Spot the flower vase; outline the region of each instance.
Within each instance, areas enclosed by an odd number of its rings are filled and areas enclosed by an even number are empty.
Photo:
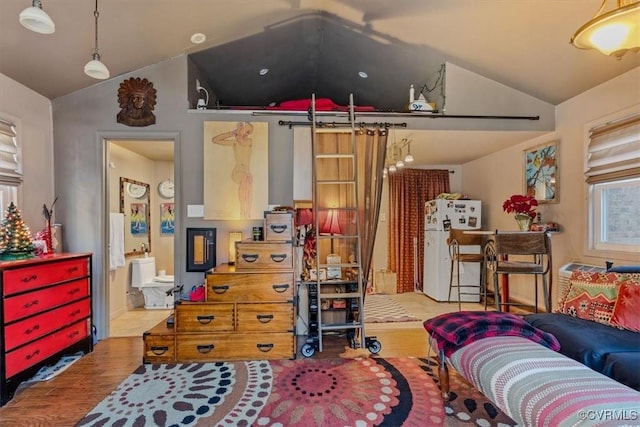
[[[518,224],[520,230],[523,231],[529,231],[532,223],[532,217],[527,214],[516,214],[515,217],[516,221]]]

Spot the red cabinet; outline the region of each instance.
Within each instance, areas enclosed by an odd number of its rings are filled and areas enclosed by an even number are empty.
[[[92,351],[91,280],[91,254],[61,254],[18,261],[0,262],[0,367],[0,406],[10,400],[20,383],[34,375],[42,366],[54,364],[61,356],[81,351],[88,353]]]

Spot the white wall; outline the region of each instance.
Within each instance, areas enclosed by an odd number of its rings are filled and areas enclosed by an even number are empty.
[[[50,100],[0,73],[0,117],[6,117],[12,119],[17,119],[19,126],[19,137],[22,148],[23,170],[24,179],[18,205],[22,215],[23,219],[33,233],[44,228],[44,221],[42,217],[43,203],[50,207],[55,198],[54,189],[53,154],[53,132],[51,106]],[[54,223],[56,215],[56,210],[54,206]]]
[[[562,231],[552,236],[554,270],[571,260],[604,266],[606,260],[622,263],[640,262],[640,255],[611,254],[599,256],[586,255],[587,229],[587,188],[583,176],[586,139],[585,124],[594,122],[635,105],[640,109],[640,67],[587,91],[557,106],[556,113],[556,131],[463,165],[464,172],[462,186],[463,191],[479,196],[483,201],[485,226],[489,229],[516,230],[516,224],[512,215],[504,213],[501,205],[511,194],[523,194],[523,150],[541,143],[556,140],[560,141],[559,152],[559,203],[542,205],[538,208],[544,222],[552,221],[560,224]],[[512,280],[510,286],[511,295],[515,298],[532,301],[534,296],[529,281]],[[554,282],[553,297],[554,306],[557,299],[557,287]]]

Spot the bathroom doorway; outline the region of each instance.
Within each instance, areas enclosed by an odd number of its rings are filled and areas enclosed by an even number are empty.
[[[158,274],[175,276],[174,253],[175,196],[166,189],[175,187],[175,139],[162,139],[107,138],[106,143],[107,206],[111,229],[123,231],[109,234],[109,260],[107,269],[109,337],[139,336],[169,316],[171,309],[145,309],[145,297],[141,289],[131,286],[131,260],[143,257],[154,257]],[[138,225],[139,217],[143,218],[142,228]]]

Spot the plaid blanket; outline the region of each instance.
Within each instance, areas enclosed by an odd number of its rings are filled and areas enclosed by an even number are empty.
[[[560,344],[553,335],[532,326],[520,317],[510,313],[486,311],[463,311],[459,312],[446,313],[427,320],[423,324],[431,339],[435,341],[439,350],[443,350],[447,357],[466,345],[480,339],[498,336],[517,336],[525,338],[556,351],[560,349]]]

